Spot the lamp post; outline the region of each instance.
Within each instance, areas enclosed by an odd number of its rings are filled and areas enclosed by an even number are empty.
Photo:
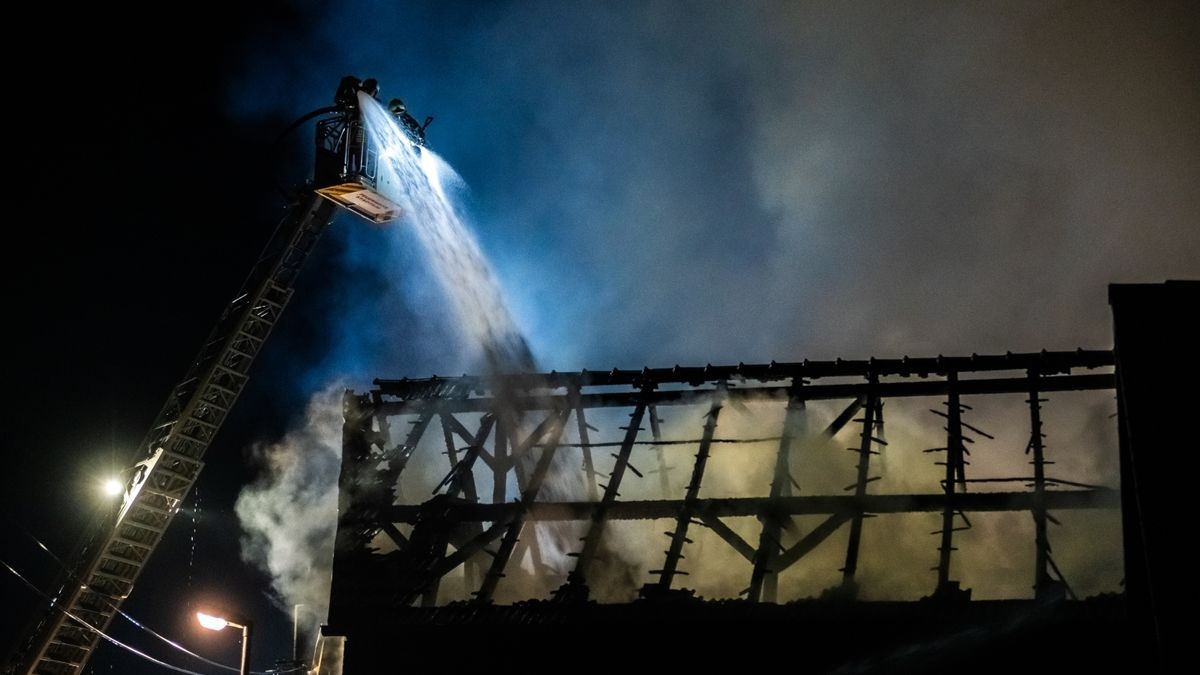
[[[219,631],[228,626],[242,629],[241,661],[240,666],[240,675],[249,675],[249,650],[251,627],[251,621],[245,620],[240,624],[222,617],[200,611],[195,614],[201,626],[210,630]]]

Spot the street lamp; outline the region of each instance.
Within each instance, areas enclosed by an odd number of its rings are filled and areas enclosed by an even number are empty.
[[[249,675],[249,647],[251,628],[251,622],[246,620],[241,624],[231,621],[224,617],[206,613],[199,610],[196,615],[201,626],[209,630],[220,631],[228,626],[242,629],[242,647],[241,654],[240,675]]]
[[[124,489],[121,481],[115,478],[110,478],[104,482],[103,487],[104,492],[110,497],[114,497],[121,494]]]

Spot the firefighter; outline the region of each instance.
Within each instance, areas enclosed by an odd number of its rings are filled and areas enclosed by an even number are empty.
[[[411,114],[408,113],[405,103],[400,98],[392,98],[388,105],[388,109],[396,118],[409,132],[414,137],[418,139],[423,143],[425,139],[424,129]]]
[[[362,86],[362,82],[356,77],[348,75],[342,78],[335,96],[335,104],[343,108],[354,108],[357,104],[357,93]]]

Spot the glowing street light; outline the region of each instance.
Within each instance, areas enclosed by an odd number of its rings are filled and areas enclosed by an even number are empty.
[[[219,631],[224,629],[229,623],[223,618],[210,615],[203,612],[197,612],[197,618],[202,627],[210,630]]]
[[[106,495],[113,497],[120,495],[123,491],[123,485],[117,478],[110,478],[104,482],[103,488]]]
[[[198,621],[203,628],[216,631],[220,631],[228,626],[242,629],[242,649],[241,654],[240,675],[249,675],[249,648],[251,624],[248,620],[241,624],[231,621],[224,617],[213,615],[199,610],[196,614]]]

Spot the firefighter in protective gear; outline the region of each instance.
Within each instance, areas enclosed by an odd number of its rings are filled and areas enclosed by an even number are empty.
[[[411,114],[408,113],[406,106],[402,100],[398,98],[392,98],[388,104],[388,108],[391,113],[414,138],[419,139],[419,142],[424,143],[425,139],[424,129]]]

